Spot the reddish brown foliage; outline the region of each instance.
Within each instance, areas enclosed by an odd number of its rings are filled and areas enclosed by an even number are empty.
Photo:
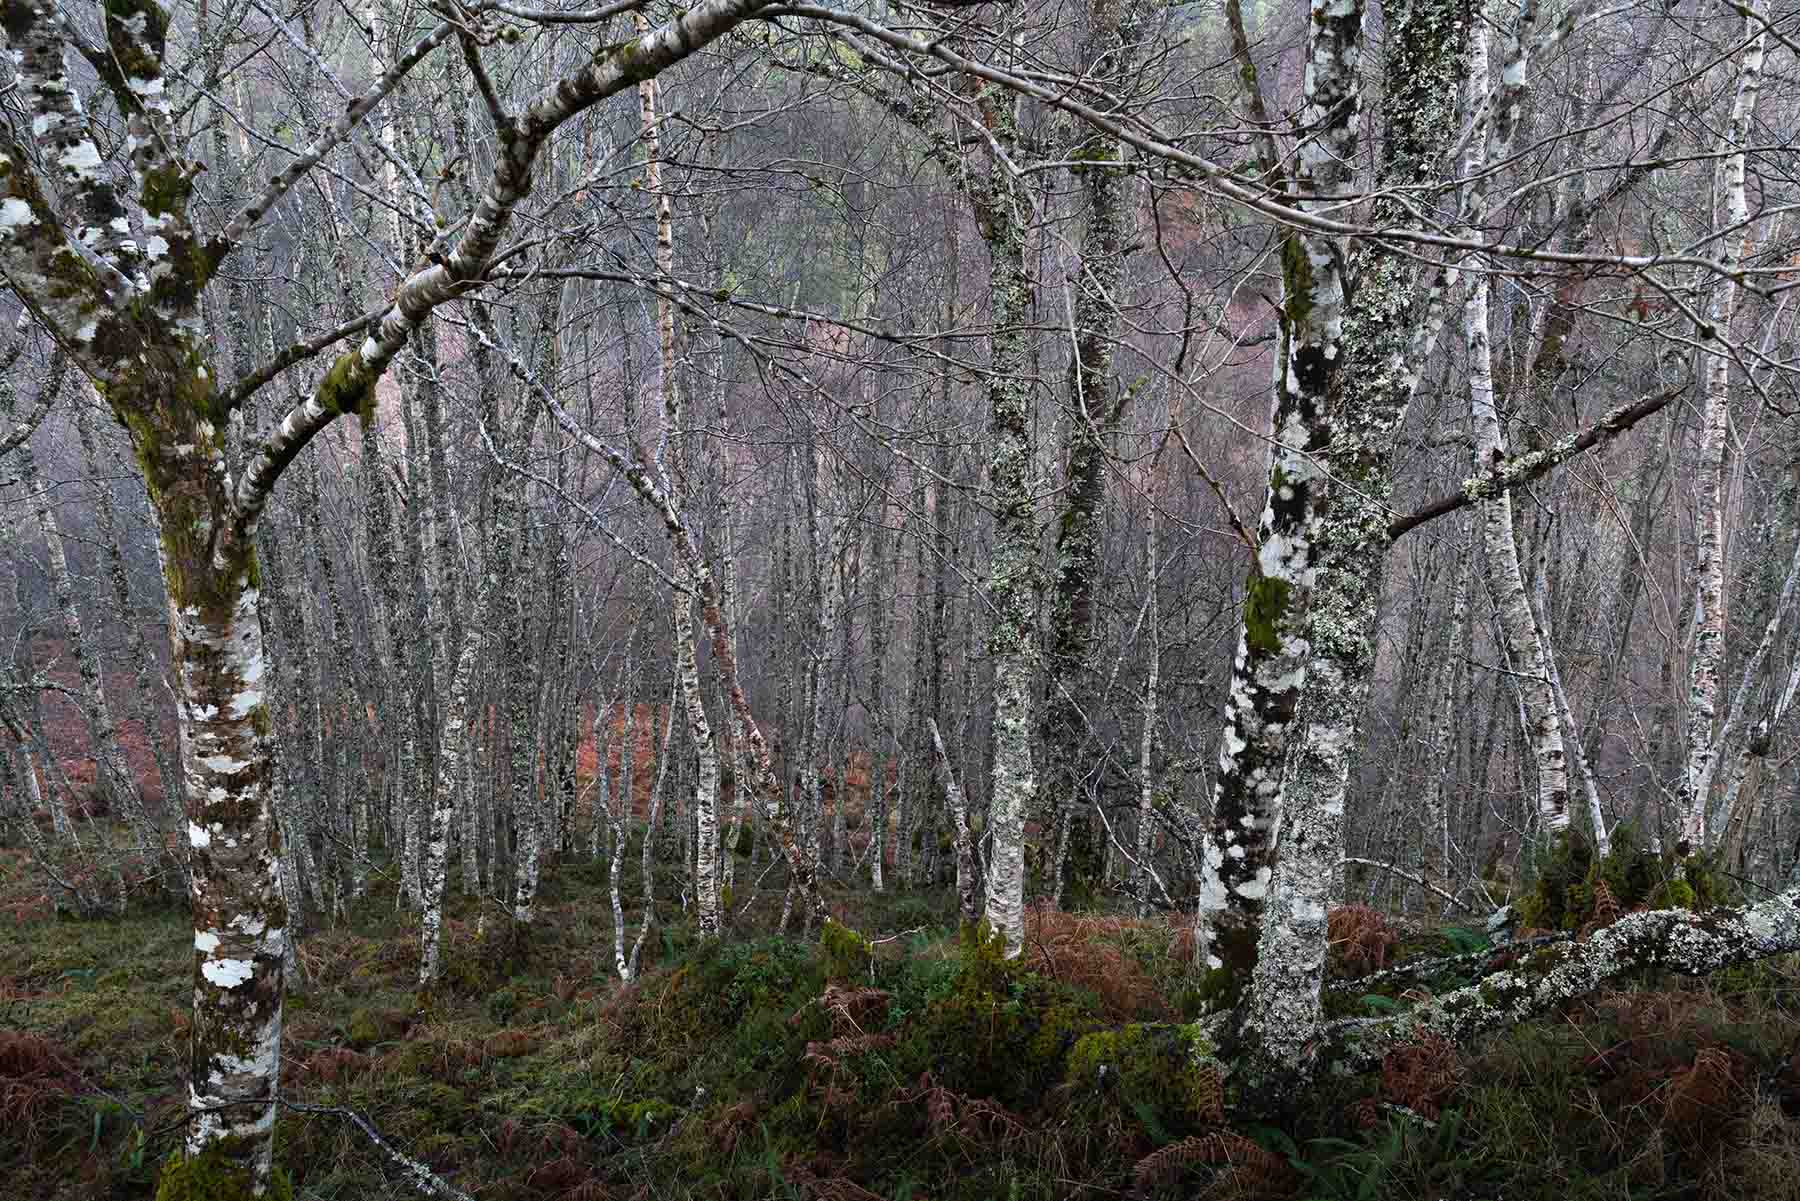
[[[1388,953],[1398,941],[1398,936],[1388,925],[1384,916],[1372,907],[1360,903],[1336,907],[1328,915],[1329,962],[1336,975],[1346,978],[1356,978],[1385,967]]]
[[[760,1112],[755,1102],[747,1100],[737,1103],[723,1110],[708,1126],[709,1137],[725,1156],[729,1156],[735,1151],[739,1140]]]
[[[1705,1142],[1741,1111],[1751,1098],[1748,1087],[1750,1075],[1742,1058],[1724,1048],[1708,1047],[1696,1052],[1692,1064],[1669,1078],[1664,1093],[1664,1126],[1689,1145]]]
[[[845,1176],[833,1157],[823,1152],[810,1157],[790,1156],[782,1162],[781,1172],[786,1183],[811,1201],[885,1201],[879,1194],[872,1192]]]
[[[1140,1160],[1134,1168],[1134,1180],[1140,1193],[1147,1193],[1177,1181],[1190,1167],[1201,1163],[1216,1166],[1211,1189],[1204,1196],[1245,1199],[1279,1197],[1290,1193],[1299,1182],[1295,1172],[1283,1157],[1234,1132],[1223,1130],[1192,1136],[1162,1148]]]
[[[1592,918],[1584,924],[1578,933],[1578,940],[1584,941],[1595,931],[1607,927],[1617,921],[1623,910],[1605,880],[1600,878],[1593,884],[1594,905]]]
[[[78,1071],[72,1059],[47,1040],[26,1032],[0,1030],[0,1126],[29,1143],[35,1140],[39,1123],[51,1106],[76,1092],[80,1084]]]
[[[1596,1097],[1611,1110],[1643,1110],[1660,1117],[1662,1128],[1691,1150],[1716,1145],[1729,1133],[1731,1124],[1750,1109],[1755,1099],[1755,1073],[1740,1052],[1712,1043],[1707,1035],[1697,1042],[1688,1032],[1703,1025],[1704,996],[1675,990],[1651,993],[1613,993],[1593,1002],[1588,1014],[1611,1016],[1624,1036],[1588,1056],[1582,1067],[1595,1082]]]
[[[488,1037],[484,1044],[486,1055],[491,1058],[514,1058],[528,1055],[537,1050],[543,1039],[542,1033],[534,1029],[513,1029],[500,1031]]]
[[[530,1170],[525,1179],[528,1188],[553,1198],[567,1197],[591,1181],[591,1170],[588,1165],[568,1155],[561,1155]]]
[[[1357,1106],[1360,1123],[1366,1128],[1376,1125],[1383,1103],[1405,1107],[1429,1120],[1437,1119],[1444,1103],[1463,1078],[1464,1068],[1455,1046],[1446,1039],[1435,1036],[1391,1050],[1383,1058],[1379,1098],[1368,1098]]]
[[[934,1135],[979,1145],[1005,1146],[1023,1139],[1031,1132],[1027,1123],[1016,1114],[990,1099],[974,1098],[938,1084],[930,1071],[920,1077],[916,1088],[899,1092],[893,1105],[922,1104]]]
[[[375,1063],[369,1056],[348,1048],[327,1048],[304,1058],[295,1058],[283,1062],[284,1082],[300,1082],[315,1081],[326,1084],[348,1081],[368,1071]],[[293,1076],[288,1075],[291,1064]]]
[[[1032,905],[1026,912],[1024,955],[1028,970],[1092,992],[1099,997],[1107,1016],[1117,1022],[1171,1017],[1166,1003],[1145,970],[1112,940],[1146,924],[1125,917],[1071,914],[1047,905]]]

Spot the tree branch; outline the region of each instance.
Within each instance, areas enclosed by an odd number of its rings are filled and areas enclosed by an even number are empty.
[[[392,68],[379,78],[370,89],[352,101],[343,113],[309,145],[271,179],[260,195],[242,208],[219,234],[209,241],[205,249],[206,273],[210,275],[259,220],[290,191],[300,178],[346,138],[378,104],[398,86],[416,65],[451,36],[456,28],[446,21],[439,25],[400,56]]]
[[[1464,481],[1460,492],[1448,494],[1388,523],[1387,532],[1390,543],[1421,525],[1544,476],[1555,467],[1588,450],[1608,442],[1669,405],[1687,392],[1692,382],[1688,381],[1610,410],[1585,430],[1560,440],[1549,448],[1511,457],[1491,466],[1482,474]]]
[[[1628,914],[1580,942],[1556,944],[1533,951],[1522,963],[1473,985],[1422,1002],[1406,1013],[1392,1018],[1343,1020],[1325,1027],[1323,1057],[1357,1070],[1375,1067],[1388,1050],[1435,1034],[1459,1043],[1512,1025],[1593,993],[1613,978],[1646,968],[1690,976],[1706,975],[1723,968],[1800,951],[1800,889],[1793,889],[1745,909],[1708,913],[1662,910]]]

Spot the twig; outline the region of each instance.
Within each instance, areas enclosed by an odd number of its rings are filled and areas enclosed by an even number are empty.
[[[1419,875],[1408,872],[1393,864],[1371,859],[1356,857],[1344,857],[1339,860],[1340,865],[1362,865],[1387,871],[1435,894],[1447,902],[1466,912],[1474,912],[1471,906],[1459,898],[1428,882]]]
[[[302,1113],[349,1118],[381,1151],[402,1168],[409,1182],[428,1196],[446,1198],[450,1201],[475,1201],[470,1195],[459,1190],[441,1178],[425,1164],[407,1155],[394,1146],[360,1113],[343,1107],[311,1105],[282,1098],[280,1102],[286,1108]]]

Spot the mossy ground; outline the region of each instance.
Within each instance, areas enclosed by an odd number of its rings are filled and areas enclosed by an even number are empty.
[[[1195,1068],[1187,1022],[1204,1003],[1177,923],[1034,912],[1026,956],[1011,964],[973,933],[955,934],[952,891],[831,896],[847,927],[820,946],[757,927],[778,892],[726,941],[701,947],[679,923],[651,939],[645,978],[627,989],[613,981],[610,910],[601,866],[576,862],[547,871],[541,922],[528,943],[478,934],[478,905],[457,899],[447,924],[448,979],[426,999],[413,991],[416,933],[379,890],[343,925],[310,935],[288,1000],[284,1095],[361,1111],[395,1143],[483,1201],[619,1198],[1059,1198],[1282,1196],[1298,1198],[1800,1198],[1800,965],[1779,961],[1700,983],[1645,982],[1471,1048],[1461,1059],[1391,1062],[1383,1073],[1317,1087],[1280,1127],[1220,1124],[1214,1082]],[[191,932],[182,912],[152,909],[119,919],[59,920],[24,902],[38,885],[19,854],[0,858],[0,1191],[9,1199],[152,1198],[158,1167],[179,1144]],[[342,1118],[283,1111],[275,1153],[298,1198],[406,1196],[392,1166]],[[1361,989],[1341,978],[1339,1011],[1380,1012],[1418,981]],[[1477,936],[1458,929],[1413,932],[1397,954],[1453,952]]]

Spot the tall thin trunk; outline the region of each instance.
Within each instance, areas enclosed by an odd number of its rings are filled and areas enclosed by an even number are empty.
[[[666,795],[678,700],[683,686],[680,676],[672,680],[668,699],[664,706],[651,706],[652,732],[660,729],[662,733],[657,749],[655,774],[651,784],[643,838],[640,848],[640,871],[643,889],[643,905],[638,932],[626,963],[625,980],[637,979],[642,950],[657,919],[654,883],[654,851]]]
[[[1157,466],[1152,464],[1152,485],[1146,498],[1147,512],[1145,524],[1146,602],[1147,671],[1141,708],[1138,754],[1138,811],[1134,852],[1136,861],[1131,865],[1130,879],[1138,898],[1139,917],[1150,917],[1149,890],[1151,839],[1155,816],[1155,780],[1153,758],[1158,713],[1162,646],[1158,597],[1159,577],[1157,534],[1157,507],[1160,502],[1160,491],[1156,485]]]
[[[14,450],[20,481],[32,498],[32,506],[39,533],[45,545],[47,569],[66,644],[76,658],[83,711],[106,792],[119,804],[131,828],[138,852],[148,866],[161,856],[161,837],[145,809],[134,776],[125,757],[104,685],[102,663],[85,629],[76,601],[76,589],[68,564],[61,527],[50,487],[40,478],[30,440],[26,438]],[[59,389],[66,370],[66,360],[59,354],[43,387]]]
[[[1442,888],[1449,884],[1451,816],[1448,803],[1453,755],[1453,731],[1459,711],[1458,687],[1462,674],[1457,670],[1467,625],[1471,540],[1465,541],[1456,562],[1450,626],[1438,664],[1438,688],[1430,715],[1433,723],[1427,762],[1429,778],[1424,809],[1425,823],[1422,835],[1421,878]]]
[[[94,512],[96,529],[105,554],[109,584],[123,626],[127,652],[134,666],[134,688],[131,713],[142,729],[157,772],[164,808],[179,804],[179,778],[156,699],[160,695],[157,657],[150,649],[134,605],[111,489],[102,483],[97,492]],[[85,404],[76,407],[76,428],[89,468],[99,475],[103,460],[94,425],[92,406]]]
[[[1536,815],[1546,838],[1569,826],[1567,771],[1562,729],[1552,689],[1547,654],[1529,600],[1519,556],[1510,492],[1482,502],[1483,568],[1495,606],[1506,653],[1518,687],[1537,780]],[[1465,312],[1465,338],[1469,361],[1470,412],[1475,442],[1473,463],[1477,472],[1504,461],[1507,455],[1495,395],[1490,327],[1490,275],[1475,271]],[[1470,85],[1483,95],[1489,82],[1489,50],[1486,24],[1478,21],[1471,36]],[[1478,139],[1471,147],[1466,167],[1469,178],[1479,177],[1488,164],[1486,141]]]
[[[1049,625],[1045,664],[1043,731],[1047,828],[1056,828],[1059,845],[1080,805],[1083,749],[1090,739],[1081,704],[1081,680],[1092,654],[1095,600],[1101,569],[1101,534],[1109,437],[1130,398],[1130,390],[1119,388],[1113,367],[1130,252],[1136,240],[1139,188],[1122,144],[1094,132],[1076,154],[1082,163],[1076,178],[1088,207],[1080,244],[1071,314],[1073,353],[1070,359],[1064,444],[1066,480],[1064,507],[1056,525],[1054,563],[1048,582]],[[1079,54],[1082,74],[1121,89],[1136,72],[1148,8],[1137,0],[1089,0],[1089,27]],[[1055,893],[1060,894],[1062,856],[1059,852]]]
[[[1704,376],[1703,428],[1696,471],[1696,567],[1697,613],[1689,668],[1685,767],[1677,797],[1681,822],[1676,851],[1684,855],[1702,848],[1706,839],[1707,809],[1721,741],[1715,727],[1725,628],[1724,572],[1725,466],[1729,422],[1732,351],[1728,347],[1738,287],[1735,271],[1749,218],[1746,151],[1762,79],[1767,21],[1754,3],[1744,8],[1744,45],[1730,117],[1723,137],[1715,187],[1723,209],[1725,234],[1717,251],[1723,269],[1712,284],[1706,319],[1700,330]]]
[[[935,759],[951,816],[953,845],[955,850],[957,889],[961,919],[966,925],[973,925],[981,916],[978,904],[978,877],[975,859],[974,841],[970,825],[967,805],[946,751],[935,718],[928,718],[927,723],[935,754]]]
[[[1026,266],[1027,219],[1031,209],[1025,183],[997,153],[977,200],[977,218],[989,251],[990,373],[987,386],[992,438],[988,457],[989,485],[995,528],[987,598],[994,617],[988,646],[994,674],[993,763],[988,827],[992,835],[984,915],[1012,958],[1021,952],[1024,934],[1024,827],[1038,787],[1031,755],[1035,721],[1037,524],[1033,488],[1031,337],[1028,330],[1035,290]],[[982,85],[976,104],[999,150],[1009,155],[1019,142],[1018,97],[989,85]]]

